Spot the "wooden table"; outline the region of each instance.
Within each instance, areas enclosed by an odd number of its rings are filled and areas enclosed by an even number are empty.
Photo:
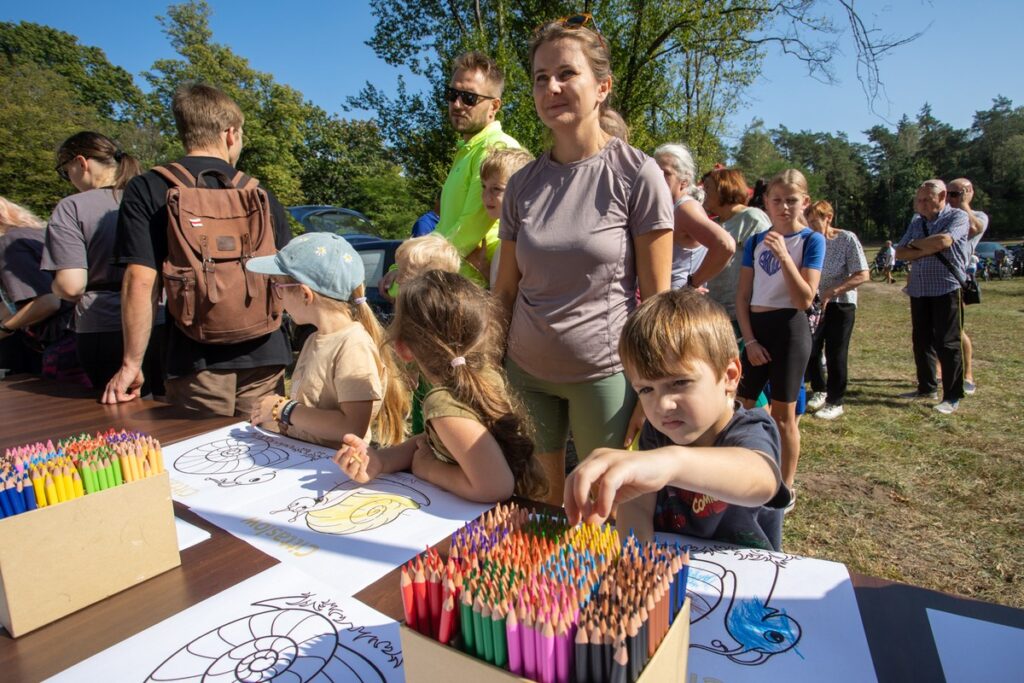
[[[277,563],[277,561],[202,519],[177,502],[174,511],[181,519],[211,532],[212,538],[181,552],[181,566],[16,640],[0,628],[0,679],[7,681],[36,681],[51,676]],[[137,401],[117,406],[102,406],[82,391],[66,390],[42,380],[13,378],[0,382],[0,447],[9,447],[42,439],[117,426],[152,434],[166,444],[237,422],[237,418],[207,417],[155,402]],[[859,574],[850,573],[879,681],[943,681],[943,675],[924,608],[931,608],[1024,629],[1024,611],[963,598]],[[356,594],[360,600],[398,621],[402,617],[397,568],[385,578]],[[438,550],[446,551],[448,542],[438,543]]]

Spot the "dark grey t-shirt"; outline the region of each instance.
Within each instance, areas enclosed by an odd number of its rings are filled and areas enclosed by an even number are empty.
[[[45,248],[42,255],[41,269],[48,271],[71,269],[87,269],[86,292],[75,306],[75,331],[81,333],[91,333],[117,331],[121,329],[120,285],[124,277],[124,267],[113,265],[111,261],[115,242],[118,216],[119,200],[110,187],[90,190],[67,197],[56,205],[47,227]]]
[[[779,432],[772,418],[762,409],[746,410],[736,402],[733,417],[716,439],[713,447],[738,447],[756,451],[764,455],[777,471],[779,489],[771,501],[760,507],[746,507],[725,503],[705,494],[668,486],[658,493],[654,519],[654,531],[682,534],[744,546],[781,551],[783,508],[790,500],[790,493],[779,473],[781,447]],[[641,433],[640,450],[648,450],[674,444],[669,438],[646,422]]]

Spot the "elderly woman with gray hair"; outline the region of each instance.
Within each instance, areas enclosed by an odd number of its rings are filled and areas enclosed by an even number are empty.
[[[662,170],[673,200],[674,229],[672,273],[671,287],[676,289],[689,285],[699,289],[726,267],[736,250],[735,240],[720,226],[708,218],[702,206],[703,192],[695,183],[696,167],[691,153],[685,145],[677,143],[660,145],[652,155]]]

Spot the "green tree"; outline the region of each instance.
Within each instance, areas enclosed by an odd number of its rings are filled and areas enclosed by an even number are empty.
[[[158,60],[144,75],[152,88],[153,107],[161,130],[169,137],[175,132],[171,109],[171,99],[176,88],[186,81],[203,81],[219,87],[238,103],[246,117],[243,151],[238,165],[273,190],[284,204],[298,203],[302,200],[300,151],[303,147],[303,131],[310,106],[306,104],[298,91],[274,81],[272,75],[254,70],[245,58],[235,54],[229,47],[213,42],[209,25],[210,7],[204,0],[169,6],[166,16],[158,17],[174,49],[183,58]],[[167,150],[169,156],[180,152],[180,148]]]
[[[919,153],[921,146],[921,134],[919,126],[904,115],[898,123],[895,133],[882,126],[875,126],[866,132],[871,143],[867,160],[875,178],[875,187],[872,195],[871,212],[879,232],[878,236],[895,239],[902,235],[913,214],[913,198],[921,182],[934,176],[934,170],[927,159]]]
[[[857,15],[850,2],[809,0],[688,0],[657,4],[648,0],[602,0],[584,3],[583,9],[594,14],[613,55],[615,88],[612,103],[630,125],[633,144],[645,149],[668,140],[684,140],[705,164],[722,156],[719,138],[726,115],[741,103],[741,91],[756,73],[766,46],[774,44],[804,62],[814,77],[832,79],[831,63],[839,31],[829,12],[838,6],[849,22],[868,94],[877,93],[878,59],[902,41],[881,35]],[[448,165],[453,147],[440,97],[453,57],[467,49],[480,49],[492,55],[506,71],[503,122],[506,130],[535,152],[544,146],[544,133],[533,112],[527,36],[542,22],[580,11],[578,3],[531,0],[478,0],[441,3],[430,0],[372,0],[377,23],[369,44],[388,64],[405,66],[431,83],[426,93],[411,94],[401,83],[397,97],[387,97],[370,84],[349,106],[375,110],[386,139],[411,177],[433,183]]]
[[[754,119],[743,132],[739,144],[733,154],[735,165],[744,175],[751,186],[760,178],[767,179],[779,171],[787,167],[791,164],[783,157],[761,119]]]
[[[860,234],[874,235],[874,223],[870,217],[868,209],[871,180],[865,157],[867,151],[866,146],[851,144],[845,134],[813,133],[808,131],[792,132],[783,126],[771,132],[774,143],[790,165],[803,169],[807,176],[813,198],[829,200],[835,211],[835,225],[850,229]]]
[[[401,175],[399,166],[392,160],[392,153],[385,147],[378,127],[372,122],[341,119],[314,107],[306,121],[304,151],[301,176],[303,194],[307,203],[340,205],[361,211],[373,220],[378,234],[385,237],[406,237],[413,222],[429,203],[411,190],[409,181]]]
[[[100,48],[80,45],[74,35],[50,27],[28,22],[0,22],[0,51],[9,65],[35,64],[60,75],[70,87],[74,99],[80,104],[95,110],[102,116],[115,120],[140,122],[144,118],[145,100],[141,90],[136,86],[131,74],[123,68],[110,63]]]
[[[57,201],[72,191],[71,186],[59,178],[54,170],[57,146],[70,135],[82,129],[102,128],[100,117],[96,111],[81,103],[75,88],[65,78],[51,70],[32,63],[14,65],[0,64],[0,82],[4,83],[4,96],[0,101],[0,190],[6,198],[29,207],[43,218],[48,217]]]

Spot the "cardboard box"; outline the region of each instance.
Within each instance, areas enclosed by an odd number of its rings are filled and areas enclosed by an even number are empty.
[[[438,681],[481,682],[514,682],[529,683],[530,679],[523,678],[463,652],[456,648],[444,645],[408,627],[403,623],[400,630],[406,679],[407,683],[434,683]],[[680,682],[685,680],[689,644],[690,602],[687,598],[662,643],[637,680],[640,683]]]
[[[0,621],[14,637],[18,637],[161,573],[180,565],[168,472],[62,503],[0,520]]]

